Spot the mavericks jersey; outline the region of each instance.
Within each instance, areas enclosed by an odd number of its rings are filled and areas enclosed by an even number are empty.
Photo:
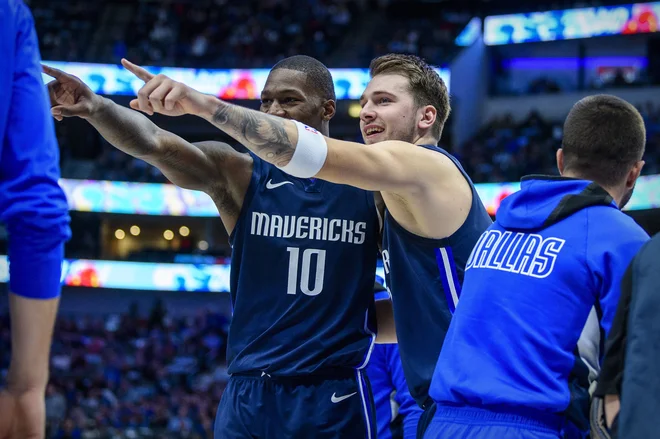
[[[399,349],[405,375],[411,394],[420,406],[424,406],[428,398],[428,390],[443,341],[460,294],[465,265],[472,250],[481,235],[492,222],[471,181],[458,161],[447,152],[437,146],[419,145],[425,148],[445,155],[453,161],[471,186],[473,199],[470,211],[463,225],[452,235],[443,239],[429,239],[411,233],[398,224],[386,209],[383,232],[383,259],[387,284],[392,296],[394,315]]]
[[[293,376],[332,372],[340,368],[360,368],[365,366],[375,338],[375,317],[373,291],[376,265],[379,221],[372,193],[345,185],[339,185],[316,179],[301,179],[288,175],[253,154],[254,168],[238,221],[230,238],[233,249],[231,267],[231,295],[233,314],[228,337],[229,374],[262,372],[276,376]]]

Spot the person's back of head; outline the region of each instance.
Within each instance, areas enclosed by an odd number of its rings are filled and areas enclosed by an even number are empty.
[[[610,192],[621,208],[629,199],[644,162],[642,161],[646,140],[645,126],[641,115],[634,106],[622,99],[611,95],[595,95],[583,98],[574,105],[565,121],[562,146],[557,155],[558,165],[561,174],[572,177],[593,181]]]
[[[431,129],[431,133],[436,139],[440,139],[444,125],[450,113],[450,99],[446,84],[433,67],[417,56],[412,55],[392,53],[375,58],[370,64],[370,74],[372,78],[381,75],[400,75],[408,78],[409,90],[418,108],[430,105],[437,110],[435,121]]]

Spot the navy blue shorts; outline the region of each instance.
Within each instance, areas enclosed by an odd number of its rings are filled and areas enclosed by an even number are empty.
[[[351,376],[345,374],[341,377],[306,377],[286,378],[263,376],[232,375],[224,392],[217,412],[215,424],[215,439],[246,439],[295,438],[304,439],[313,438],[326,439],[355,438],[376,439],[374,404],[369,383],[363,371],[351,371]]]
[[[542,412],[519,414],[495,412],[483,409],[470,407],[459,407],[437,406],[434,416],[424,435],[424,439],[452,439],[456,438],[467,439],[559,439],[563,436],[561,432],[565,421],[561,416]]]

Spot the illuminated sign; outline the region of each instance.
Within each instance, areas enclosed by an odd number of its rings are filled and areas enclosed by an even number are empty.
[[[500,45],[533,42],[539,42],[596,37],[600,36],[634,34],[658,32],[660,28],[660,2],[612,6],[608,6],[517,14],[493,16],[486,17],[484,23],[484,41],[486,45]]]
[[[63,262],[62,279],[65,286],[118,289],[195,292],[208,292],[213,293],[230,292],[230,264],[177,264],[73,259],[68,259]],[[6,283],[9,279],[9,268],[6,256],[0,254],[0,283]],[[376,270],[376,274],[384,279],[384,271],[381,264]]]
[[[186,190],[170,184],[135,183],[123,182],[61,179],[60,183],[67,195],[70,209],[77,211],[145,215],[206,217],[218,217],[217,208],[209,196],[201,192]],[[630,210],[640,210],[660,207],[660,175],[640,177],[632,198],[625,209]],[[520,188],[518,181],[509,183],[486,183],[474,185],[490,215],[495,213],[502,199]]]
[[[226,100],[242,100],[259,99],[269,73],[270,69],[202,69],[146,66],[145,69],[154,74],[162,74],[204,93],[213,95]],[[42,63],[78,77],[96,93],[106,95],[123,95],[134,96],[145,83],[120,65],[80,63],[52,61],[46,61]],[[330,69],[334,82],[337,99],[359,99],[370,79],[369,69],[349,68],[347,69]],[[450,74],[448,67],[435,70],[449,87]],[[49,75],[41,74],[45,83],[54,80]]]

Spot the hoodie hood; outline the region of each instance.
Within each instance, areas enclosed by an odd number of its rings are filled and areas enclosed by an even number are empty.
[[[594,182],[564,177],[532,175],[525,177],[521,180],[521,190],[510,195],[502,201],[496,215],[497,222],[506,229],[531,230],[539,230],[544,229],[587,207],[598,205],[604,205],[619,209],[608,192]]]

